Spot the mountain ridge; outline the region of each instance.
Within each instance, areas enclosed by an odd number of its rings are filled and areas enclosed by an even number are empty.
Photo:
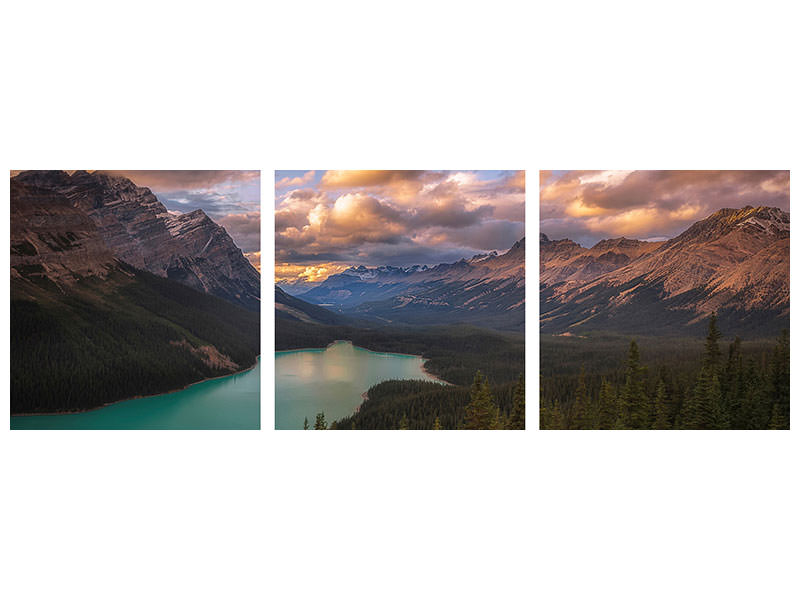
[[[217,296],[254,311],[260,310],[260,276],[225,230],[201,210],[179,215],[171,214],[148,188],[137,186],[127,178],[100,172],[75,171],[71,174],[64,171],[23,171],[12,178],[12,214],[21,228],[31,218],[26,209],[26,194],[36,194],[41,207],[49,195],[65,210],[69,205],[90,219],[108,251],[117,259],[132,266]],[[25,240],[37,250],[40,246],[35,238]]]
[[[740,209],[722,209],[695,223],[672,239],[661,242],[625,243],[627,249],[615,264],[606,256],[575,248],[565,241],[559,241],[563,253],[557,252],[546,234],[540,237],[540,276],[541,328],[543,332],[560,332],[592,329],[645,330],[648,324],[675,331],[692,327],[713,312],[719,312],[725,326],[730,330],[752,331],[760,326],[773,333],[788,324],[789,294],[789,214],[777,208],[747,206]]]
[[[524,329],[524,287],[525,237],[503,253],[480,254],[451,263],[444,263],[433,266],[394,267],[386,266],[371,268],[353,267],[331,276],[313,288],[297,296],[301,300],[326,307],[334,307],[339,311],[354,317],[376,319],[385,323],[424,325],[461,322],[479,322],[491,328],[518,330]]]

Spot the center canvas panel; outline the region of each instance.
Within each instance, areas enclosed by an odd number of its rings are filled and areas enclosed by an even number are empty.
[[[524,369],[525,283],[525,172],[521,171],[298,171],[276,171],[275,325],[275,423],[277,429],[525,429]]]

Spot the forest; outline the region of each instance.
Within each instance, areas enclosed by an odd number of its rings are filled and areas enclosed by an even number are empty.
[[[449,384],[422,381],[394,380],[381,382],[368,390],[368,398],[354,415],[328,424],[323,415],[311,415],[315,421],[308,425],[312,429],[524,429],[524,384],[521,379],[524,369],[524,338],[521,334],[501,333],[464,325],[419,328],[403,327],[378,327],[371,329],[347,326],[330,326],[306,323],[276,317],[276,350],[323,347],[334,341],[346,339],[356,345],[373,351],[415,354],[425,357],[425,369]]]
[[[367,393],[367,399],[355,414],[330,424],[330,429],[377,429],[381,430],[406,429],[440,430],[445,429],[495,430],[500,429],[525,429],[525,408],[524,381],[521,375],[516,383],[505,383],[491,388],[482,373],[478,370],[471,386],[449,386],[427,381],[407,380],[384,381],[372,387]],[[316,416],[315,429],[324,429],[326,424],[322,413]]]
[[[111,272],[107,280],[87,278],[79,282],[66,295],[45,277],[36,282],[20,279],[12,281],[11,318],[11,414],[58,412],[84,410],[122,399],[167,392],[206,378],[229,374],[232,370],[207,364],[191,349],[210,344],[243,368],[253,366],[259,353],[259,315],[222,300],[160,277],[127,266]]]
[[[705,340],[678,338],[647,338],[627,341],[627,353],[621,346],[621,339],[606,335],[585,339],[542,336],[541,364],[540,429],[789,429],[789,336],[786,330],[775,341],[753,340],[746,342],[737,337],[724,346],[716,315],[709,317]]]

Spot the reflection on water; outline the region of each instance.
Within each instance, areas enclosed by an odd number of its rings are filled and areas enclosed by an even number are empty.
[[[361,394],[377,383],[391,379],[417,379],[434,380],[423,371],[423,359],[413,356],[373,352],[354,346],[349,342],[339,341],[322,350],[318,349],[276,352],[275,374],[276,378],[275,417],[276,429],[302,429],[305,417],[312,426],[317,413],[324,412],[328,422],[351,415],[362,402]]]

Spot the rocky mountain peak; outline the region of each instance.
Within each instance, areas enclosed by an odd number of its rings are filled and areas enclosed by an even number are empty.
[[[634,328],[649,329],[656,321],[668,326],[689,327],[715,310],[725,317],[727,327],[772,327],[788,318],[789,294],[789,214],[777,208],[747,206],[740,209],[722,209],[695,223],[673,239],[663,242],[624,241],[624,252],[618,240],[604,240],[588,251],[572,256],[550,252],[550,244],[543,246],[540,274],[542,300],[543,330],[565,330],[572,327],[617,328],[621,331]]]
[[[258,273],[223,228],[214,222],[201,210],[179,215],[172,215],[149,189],[137,186],[127,178],[100,172],[77,171],[70,175],[63,171],[31,171],[18,174],[11,181],[35,186],[40,192],[62,200],[91,221],[102,241],[116,259],[159,276],[168,278],[255,310],[259,308],[260,280]]]

